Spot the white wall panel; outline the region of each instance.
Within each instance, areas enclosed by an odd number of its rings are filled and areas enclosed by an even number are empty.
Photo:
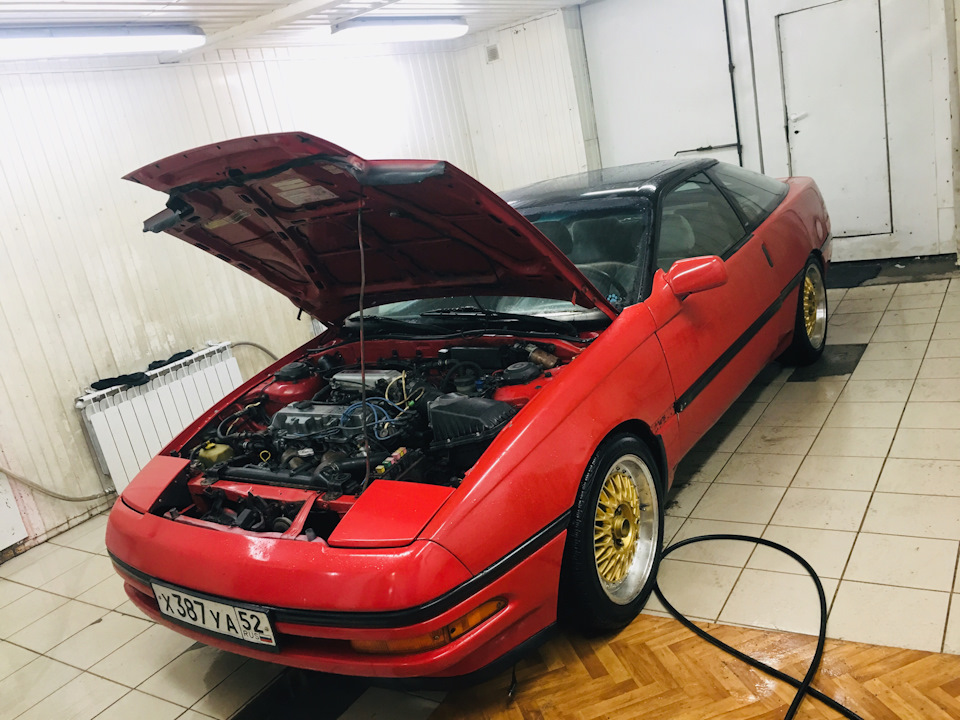
[[[73,400],[94,379],[145,369],[147,362],[211,340],[254,340],[282,354],[310,337],[309,318],[298,323],[289,301],[235,269],[166,235],[141,235],[141,221],[163,208],[163,195],[120,179],[126,172],[179,150],[246,134],[298,129],[325,137],[365,156],[446,158],[473,174],[473,154],[459,91],[455,58],[451,53],[364,57],[355,50],[231,50],[184,65],[130,67],[119,61],[0,65],[0,464],[61,492],[83,496],[98,491],[102,481],[85,441]],[[29,536],[44,536],[96,504],[70,505],[32,493],[12,484]],[[268,360],[252,347],[236,351],[247,376]]]
[[[496,190],[503,190],[587,170],[587,161],[570,53],[562,13],[557,12],[509,28],[468,37],[471,44],[456,53],[466,112],[469,122],[478,178]],[[486,47],[494,44],[499,47],[500,60],[487,62]]]

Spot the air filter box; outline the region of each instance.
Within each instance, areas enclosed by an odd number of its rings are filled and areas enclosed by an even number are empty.
[[[478,397],[468,397],[455,393],[449,393],[427,403],[429,422],[434,434],[434,447],[439,448],[478,444],[486,444],[496,436],[516,413],[515,409],[507,403],[491,399]]]

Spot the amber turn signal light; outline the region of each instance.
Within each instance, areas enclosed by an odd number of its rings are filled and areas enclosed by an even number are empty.
[[[459,638],[491,617],[508,605],[504,598],[493,598],[451,623],[428,634],[406,638],[386,640],[351,640],[351,647],[358,652],[378,654],[410,654],[439,648]]]

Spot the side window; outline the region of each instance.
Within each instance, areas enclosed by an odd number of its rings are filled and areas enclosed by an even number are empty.
[[[720,163],[709,170],[708,174],[727,191],[747,222],[749,230],[753,230],[767,218],[786,196],[789,187],[784,183],[774,179],[736,166]]]
[[[738,217],[726,199],[705,174],[699,173],[669,192],[664,198],[662,204],[657,259],[658,266],[666,271],[676,260],[705,255],[722,255],[744,237],[745,230]]]

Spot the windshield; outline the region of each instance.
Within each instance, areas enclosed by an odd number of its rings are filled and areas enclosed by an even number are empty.
[[[635,196],[609,197],[578,197],[577,198],[522,210],[523,215],[563,252],[617,310],[637,301],[641,280],[641,250],[648,244],[650,217],[647,201]],[[365,315],[408,320],[447,310],[471,310],[534,316],[566,321],[601,317],[601,311],[582,307],[568,301],[532,297],[504,296],[460,296],[441,298],[419,299],[382,305],[365,311]]]

